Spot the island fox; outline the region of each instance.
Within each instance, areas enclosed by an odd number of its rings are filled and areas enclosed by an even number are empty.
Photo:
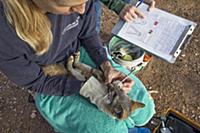
[[[111,116],[121,120],[124,119],[128,118],[130,114],[136,110],[137,108],[141,108],[144,107],[144,104],[131,100],[129,96],[126,94],[124,92],[118,84],[118,82],[115,82],[107,84],[107,91],[104,98],[105,98],[101,106],[102,110],[107,113]],[[103,78],[104,78],[103,74],[101,70],[95,69],[87,65],[80,62],[79,61],[80,54],[79,52],[74,54],[68,58],[66,66],[65,66],[61,64],[55,64],[44,66],[42,67],[45,74],[49,76],[66,75],[70,76],[70,75],[75,77],[79,80],[83,81],[87,81],[91,76],[94,76],[99,82],[103,83]]]

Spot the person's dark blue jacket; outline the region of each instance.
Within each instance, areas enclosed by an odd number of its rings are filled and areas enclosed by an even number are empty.
[[[86,7],[85,13],[82,15],[75,13],[66,16],[64,15],[58,15],[47,13],[52,25],[53,41],[51,45],[49,50],[44,54],[40,56],[37,56],[32,48],[18,37],[13,27],[9,23],[6,18],[3,7],[2,3],[0,1],[0,69],[7,77],[18,85],[40,93],[51,95],[69,95],[79,91],[82,82],[74,78],[69,78],[65,75],[61,76],[57,76],[53,77],[45,76],[41,68],[41,66],[58,63],[65,63],[65,62],[69,56],[78,50],[80,46],[83,46],[97,65],[98,66],[103,62],[107,60],[106,53],[105,49],[101,45],[99,38],[95,30],[95,12],[94,7],[92,1],[88,1]]]

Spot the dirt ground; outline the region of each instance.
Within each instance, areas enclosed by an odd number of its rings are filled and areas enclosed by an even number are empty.
[[[194,21],[198,23],[198,25],[193,35],[191,42],[185,50],[181,54],[177,60],[175,64],[170,64],[155,57],[153,59],[147,67],[137,75],[149,90],[153,90],[158,91],[158,94],[152,94],[155,101],[157,114],[158,115],[165,111],[169,108],[173,108],[187,116],[189,118],[198,123],[200,123],[200,33],[200,0],[161,0],[157,3],[157,7],[186,18]],[[39,114],[36,110],[33,104],[28,103],[28,93],[24,89],[17,86],[10,81],[0,72],[0,133],[53,133],[53,130],[50,126]],[[112,28],[117,21],[117,16],[105,8],[104,7],[102,15],[103,17],[102,26],[102,30],[101,35],[104,41],[109,39],[111,35],[110,34]]]

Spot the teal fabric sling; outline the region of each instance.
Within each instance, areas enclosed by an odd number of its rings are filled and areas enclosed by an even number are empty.
[[[105,113],[98,110],[96,106],[90,103],[89,101],[78,94],[74,94],[70,96],[51,96],[40,94],[36,94],[35,99],[36,106],[41,114],[50,124],[55,130],[56,132],[65,133],[128,133],[128,128],[131,128],[135,126],[142,126],[146,124],[152,117],[155,113],[155,107],[153,99],[149,95],[145,87],[139,79],[136,76],[132,75],[130,76],[135,82],[129,95],[131,99],[144,103],[146,107],[138,109],[134,112],[131,115],[128,119],[123,121],[112,118]],[[93,67],[95,67],[95,65],[90,58],[84,49],[82,47],[80,61]],[[113,62],[109,54],[108,57],[114,68],[128,75],[129,71],[121,66]]]

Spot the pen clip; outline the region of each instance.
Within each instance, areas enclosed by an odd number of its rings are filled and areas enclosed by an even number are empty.
[[[138,7],[145,1],[143,0],[139,0],[136,5],[136,7]]]

